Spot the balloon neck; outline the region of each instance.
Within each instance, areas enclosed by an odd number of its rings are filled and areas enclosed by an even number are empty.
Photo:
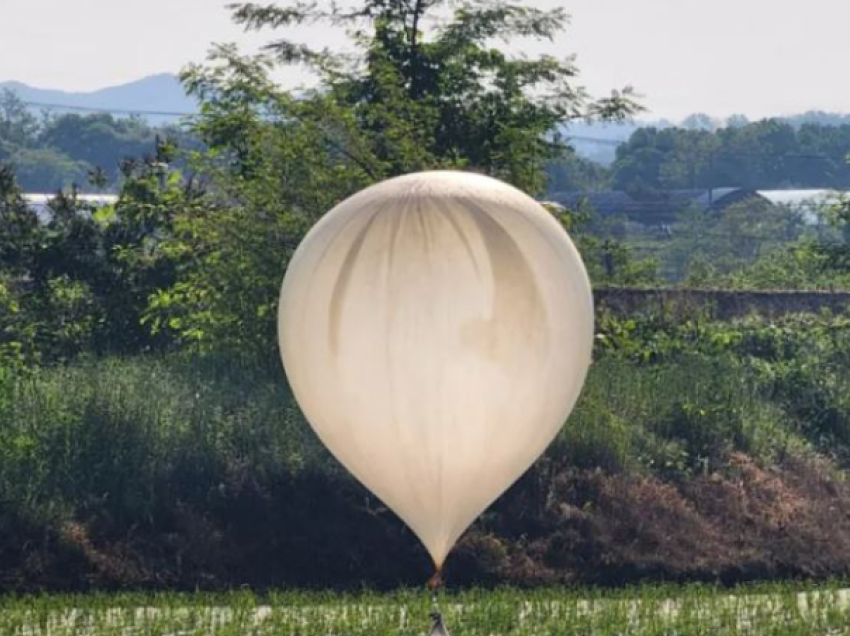
[[[444,582],[442,575],[442,566],[438,566],[435,571],[431,578],[428,580],[427,585],[433,596],[436,602],[436,596],[440,588],[443,587]]]

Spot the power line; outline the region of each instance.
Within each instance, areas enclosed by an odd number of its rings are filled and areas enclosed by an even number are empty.
[[[125,109],[75,105],[45,102],[23,101],[24,105],[36,108],[41,108],[49,110],[64,110],[82,112],[123,115],[141,115],[182,118],[187,117],[196,117],[198,113],[133,109]],[[802,159],[834,159],[834,157],[825,154],[803,153],[793,153],[748,152],[718,149],[708,152],[708,156],[768,157]],[[629,142],[627,140],[618,140],[614,139],[579,135],[572,136],[568,135],[567,139],[571,141],[578,141],[618,147]]]
[[[23,101],[24,105],[36,108],[41,108],[49,110],[64,110],[108,114],[131,115],[143,115],[169,117],[192,117],[197,115],[197,113],[166,111],[159,111],[136,109],[122,109],[116,108],[94,107],[75,105],[43,102]]]
[[[780,159],[827,159],[834,160],[836,157],[821,153],[811,153],[789,152],[782,153],[774,152],[768,152],[724,150],[721,149],[704,154],[707,157],[722,157],[726,156],[741,157],[774,157]]]
[[[601,138],[586,136],[574,136],[568,135],[567,138],[570,141],[580,141],[592,143],[596,143],[602,145],[609,145],[617,147],[627,143],[627,140],[621,140]]]
[[[774,157],[780,159],[806,159],[835,160],[836,157],[825,154],[793,152],[774,152],[742,151],[717,149],[704,153],[698,153],[702,158],[709,159],[715,157]],[[629,140],[617,140],[584,136],[567,136],[567,141],[576,141],[592,143],[617,147],[627,144]]]

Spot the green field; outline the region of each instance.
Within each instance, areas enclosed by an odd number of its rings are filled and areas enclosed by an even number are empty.
[[[805,587],[785,584],[727,589],[704,586],[627,588],[619,591],[552,589],[529,591],[505,588],[493,591],[475,590],[442,595],[439,605],[453,636],[537,635],[568,636],[747,634],[795,635],[850,634],[850,592],[838,584]],[[390,594],[275,593],[260,596],[247,592],[219,594],[145,594],[8,597],[0,599],[0,632],[3,636],[32,635],[71,636],[167,635],[196,636],[261,636],[284,635],[313,636],[378,636],[426,634],[430,625],[431,600],[424,591],[405,591]]]

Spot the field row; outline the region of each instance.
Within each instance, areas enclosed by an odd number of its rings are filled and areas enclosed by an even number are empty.
[[[559,590],[525,591],[516,590],[474,591],[443,595],[438,605],[453,636],[528,636],[701,635],[764,634],[777,636],[850,634],[850,590],[835,586],[805,589],[775,585],[731,591],[699,586],[683,588],[647,587],[616,591]],[[426,635],[434,605],[424,592],[406,591],[383,595],[375,594],[283,593],[260,596],[245,592],[226,594],[111,595],[23,597],[0,599],[0,635],[7,636],[367,636]]]

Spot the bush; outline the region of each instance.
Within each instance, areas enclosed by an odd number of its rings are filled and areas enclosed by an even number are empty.
[[[430,575],[428,557],[404,525],[333,460],[311,432],[287,388],[280,364],[226,356],[171,355],[164,357],[103,358],[35,369],[7,367],[0,375],[0,563],[6,575],[0,585],[53,587],[234,585],[247,580],[256,585],[342,585],[365,581],[381,586],[416,582]],[[820,448],[845,462],[850,435],[846,335],[838,318],[791,318],[787,324],[684,322],[652,330],[641,324],[617,331],[617,347],[601,339],[596,361],[573,415],[545,456],[478,522],[457,562],[457,581],[555,580],[572,568],[596,567],[587,554],[568,558],[568,546],[617,546],[619,535],[598,535],[599,513],[615,518],[634,479],[686,510],[686,494],[703,481],[712,493],[729,490],[728,503],[732,506],[742,456],[757,470],[785,465]],[[607,512],[595,508],[615,482],[616,504]],[[714,522],[701,517],[693,521],[711,535]],[[642,355],[643,338],[652,338],[652,355]],[[658,513],[658,521],[676,517],[670,512]],[[659,559],[658,571],[673,565]]]
[[[593,367],[581,399],[560,437],[557,453],[570,465],[584,468],[601,467],[607,470],[642,470],[670,476],[686,475],[696,468],[707,470],[723,464],[731,451],[740,450],[766,462],[773,461],[789,449],[803,444],[790,416],[771,400],[773,386],[762,382],[752,369],[729,355],[722,357],[681,356],[656,364],[645,364],[614,358],[604,358]]]

